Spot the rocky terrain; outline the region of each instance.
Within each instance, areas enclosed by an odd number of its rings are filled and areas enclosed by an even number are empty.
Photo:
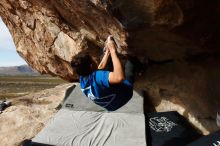
[[[18,98],[17,99],[12,101],[12,106],[9,107],[0,114],[0,137],[1,145],[8,146],[16,146],[21,145],[21,142],[26,139],[30,139],[36,135],[45,125],[48,121],[57,111],[55,108],[57,107],[64,97],[65,91],[68,87],[72,85],[73,84],[62,84],[52,89],[48,89],[40,92],[31,94]],[[20,103],[18,104],[13,104],[15,103]]]
[[[220,24],[220,4],[219,0],[206,1],[202,0],[107,0],[37,0],[0,0],[0,15],[10,31],[16,46],[17,51],[21,57],[23,57],[29,65],[41,73],[55,75],[69,81],[77,80],[77,76],[71,68],[70,63],[72,57],[82,51],[89,51],[95,60],[99,61],[99,57],[104,46],[104,42],[108,35],[113,35],[121,47],[117,50],[120,54],[131,53],[137,56],[142,62],[146,58],[156,61],[172,60],[171,62],[163,64],[153,64],[148,67],[146,72],[142,76],[137,79],[136,87],[147,91],[149,99],[149,103],[153,107],[149,110],[161,111],[176,110],[192,121],[194,125],[206,134],[213,131],[217,130],[215,122],[216,112],[220,106],[219,72]]]

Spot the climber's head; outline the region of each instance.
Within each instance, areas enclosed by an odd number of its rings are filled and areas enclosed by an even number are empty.
[[[87,76],[97,69],[97,66],[95,62],[89,54],[88,52],[81,52],[79,53],[73,57],[72,62],[71,60],[71,65],[74,70],[75,70],[78,75],[83,76]]]

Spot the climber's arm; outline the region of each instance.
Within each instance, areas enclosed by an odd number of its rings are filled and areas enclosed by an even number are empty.
[[[117,55],[117,54],[116,50],[115,45],[111,38],[109,37],[107,41],[107,46],[109,50],[112,60],[113,64],[113,72],[110,72],[109,75],[109,83],[112,84],[121,83],[125,78],[123,69],[120,61]]]
[[[106,67],[108,59],[110,54],[109,49],[106,49],[106,51],[99,65],[98,64],[98,69],[104,69]]]

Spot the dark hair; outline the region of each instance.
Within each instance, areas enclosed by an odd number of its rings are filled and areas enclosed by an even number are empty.
[[[81,52],[79,53],[72,58],[71,65],[74,70],[75,68],[76,73],[81,76],[86,76],[90,74],[91,72],[91,65],[93,61],[90,55],[86,52]]]

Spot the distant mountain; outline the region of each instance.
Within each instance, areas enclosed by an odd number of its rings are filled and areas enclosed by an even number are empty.
[[[3,75],[11,75],[9,76],[18,75],[28,75],[32,76],[33,74],[33,76],[40,75],[37,71],[33,70],[30,66],[26,65],[22,65],[20,66],[4,67],[0,67],[0,73],[1,77]]]

